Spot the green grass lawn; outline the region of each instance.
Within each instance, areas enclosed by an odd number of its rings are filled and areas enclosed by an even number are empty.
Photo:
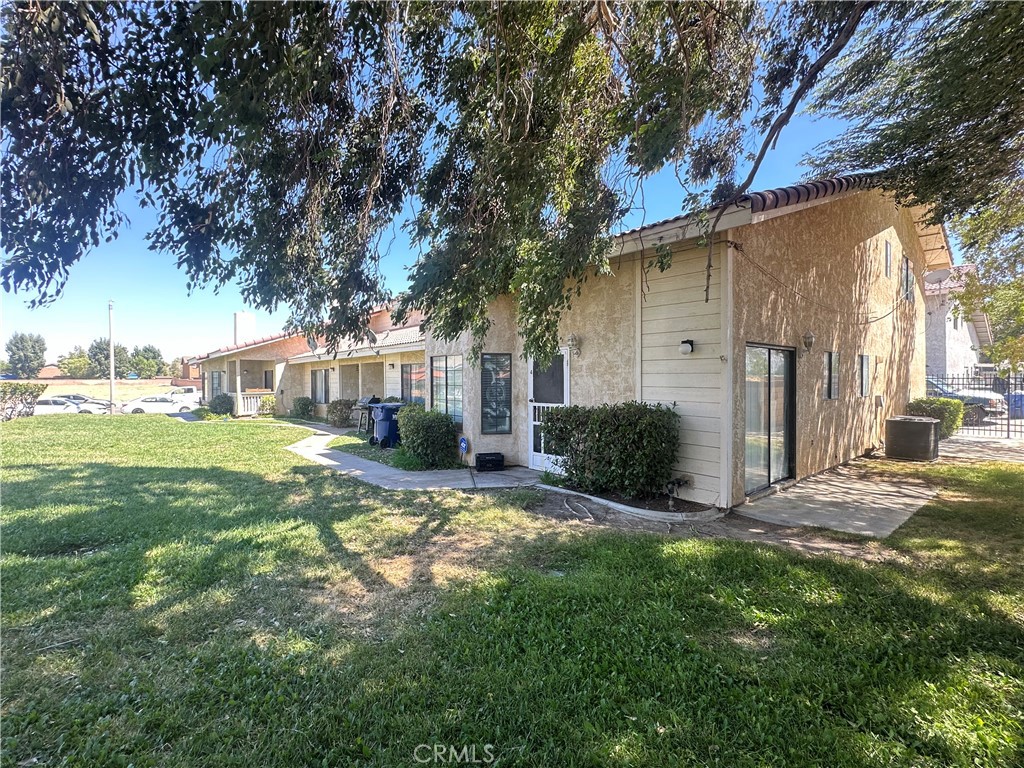
[[[425,469],[424,464],[414,456],[403,449],[401,445],[396,449],[392,448],[381,449],[378,445],[370,445],[366,436],[352,433],[339,436],[328,444],[329,448],[347,453],[390,466],[409,471],[420,471]],[[443,469],[458,469],[467,466],[453,458],[449,466],[439,467]]]
[[[494,754],[498,765],[535,766],[1020,766],[1024,760],[1024,465],[901,466],[946,486],[938,498],[885,543],[894,552],[884,564],[809,556],[761,545],[608,531],[552,521],[523,509],[539,500],[536,491],[486,495],[384,491],[344,478],[281,449],[309,433],[285,426],[241,422],[189,424],[159,416],[103,420],[56,416],[25,419],[3,425],[2,614],[3,765],[268,766],[415,766],[420,743],[474,747],[477,761]]]

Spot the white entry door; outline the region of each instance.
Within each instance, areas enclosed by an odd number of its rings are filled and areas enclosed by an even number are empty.
[[[553,456],[546,452],[544,436],[541,424],[544,414],[553,408],[569,405],[569,357],[567,348],[563,348],[556,354],[547,368],[542,370],[531,358],[529,361],[529,385],[528,389],[529,403],[530,444],[529,461],[530,468],[543,471],[561,472],[553,460]]]

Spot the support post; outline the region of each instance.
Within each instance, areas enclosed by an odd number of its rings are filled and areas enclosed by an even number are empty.
[[[113,331],[113,301],[109,299],[108,306],[108,325],[109,359],[109,394],[110,403],[109,414],[114,415],[115,374],[115,361]]]

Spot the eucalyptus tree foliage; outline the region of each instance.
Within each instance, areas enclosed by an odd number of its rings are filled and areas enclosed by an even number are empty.
[[[901,202],[923,204],[931,208],[932,221],[941,222],[983,210],[1024,174],[1024,4],[1015,2],[928,2],[887,4],[862,29],[847,54],[816,91],[813,107],[817,112],[853,122],[843,134],[817,148],[812,165],[818,173],[882,171],[885,184]]]
[[[380,283],[379,261],[396,221],[405,224],[423,254],[412,270],[410,291],[399,299],[399,318],[414,306],[427,312],[434,335],[448,339],[468,330],[479,340],[488,327],[487,304],[498,295],[512,295],[526,352],[545,360],[557,347],[557,322],[589,274],[606,270],[611,235],[633,202],[639,180],[669,164],[677,170],[682,211],[743,191],[734,176],[763,131],[776,137],[796,103],[862,20],[886,10],[869,2],[762,5],[721,0],[669,3],[553,2],[52,3],[36,0],[3,6],[3,148],[4,286],[44,302],[58,295],[75,262],[127,224],[115,201],[126,190],[159,212],[150,247],[175,258],[193,286],[237,281],[246,299],[258,308],[291,307],[293,327],[325,334],[329,344],[364,335],[372,308],[392,298]]]
[[[819,173],[881,170],[883,182],[901,202],[925,204],[930,209],[933,222],[949,221],[964,249],[965,261],[977,263],[978,271],[969,275],[957,301],[967,310],[986,310],[992,319],[996,343],[986,351],[996,363],[1024,364],[1024,45],[1024,4],[1013,2],[904,3],[894,24],[892,16],[880,15],[861,31],[850,52],[817,91],[814,108],[825,114],[854,122],[851,127],[836,139],[819,147],[812,164]]]

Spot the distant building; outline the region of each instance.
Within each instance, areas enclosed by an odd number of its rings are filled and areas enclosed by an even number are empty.
[[[939,377],[973,375],[979,363],[979,349],[992,343],[992,333],[989,318],[985,313],[977,312],[965,316],[960,311],[955,300],[950,294],[963,286],[965,277],[976,269],[972,263],[951,268],[949,277],[941,282],[924,286],[926,312],[925,321],[926,353],[926,370],[929,375]]]

